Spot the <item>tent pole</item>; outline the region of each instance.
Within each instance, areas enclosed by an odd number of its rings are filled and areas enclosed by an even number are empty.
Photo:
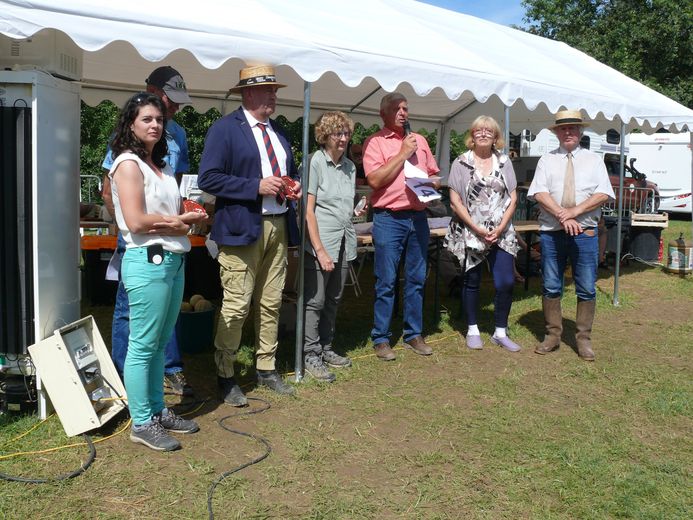
[[[306,237],[305,228],[305,209],[307,205],[307,190],[309,179],[309,169],[308,164],[311,91],[311,82],[304,82],[304,104],[303,121],[301,175],[302,199],[299,213],[300,223],[300,243],[298,253],[298,277],[296,321],[295,360],[295,381],[300,382],[303,378],[303,362],[304,312],[304,250]]]
[[[504,137],[505,141],[504,152],[507,156],[509,154],[510,128],[509,117],[510,119],[510,107],[504,104]]]
[[[622,223],[623,201],[624,174],[625,166],[625,134],[626,130],[625,123],[621,121],[620,144],[620,156],[619,179],[619,187],[617,221],[617,235],[616,256],[614,282],[614,293],[612,302],[614,306],[619,306],[619,278],[620,272],[621,250]]]

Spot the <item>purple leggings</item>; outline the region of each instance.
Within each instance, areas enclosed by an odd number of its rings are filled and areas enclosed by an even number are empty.
[[[514,257],[510,254],[494,245],[486,258],[489,264],[493,278],[495,290],[494,303],[494,311],[495,327],[507,327],[512,300],[512,295],[514,284]],[[466,282],[462,291],[463,307],[466,313],[468,325],[476,325],[481,279],[485,262],[482,262],[466,273]]]

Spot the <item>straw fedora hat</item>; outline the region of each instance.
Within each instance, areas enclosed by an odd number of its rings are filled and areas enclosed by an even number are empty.
[[[274,67],[270,66],[254,66],[241,69],[239,73],[239,81],[234,87],[230,89],[230,92],[235,93],[239,93],[243,89],[249,87],[271,84],[279,88],[286,87],[285,84],[278,83],[276,79]]]
[[[552,130],[560,126],[573,125],[581,126],[585,127],[590,125],[588,124],[590,123],[584,122],[581,112],[578,110],[563,110],[556,113],[555,118],[555,124],[549,127]]]

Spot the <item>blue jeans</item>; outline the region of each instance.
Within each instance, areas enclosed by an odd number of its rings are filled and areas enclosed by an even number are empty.
[[[127,250],[124,256],[121,271],[122,279],[127,291],[130,307],[130,320],[133,325],[130,329],[129,348],[124,368],[125,384],[130,414],[135,425],[139,425],[149,422],[152,416],[162,411],[164,407],[164,349],[173,333],[180,309],[184,285],[184,254],[165,251],[163,262],[158,265],[148,262],[147,247],[138,247]]]
[[[486,258],[493,276],[495,290],[494,303],[494,316],[495,326],[501,328],[507,328],[509,315],[512,303],[512,294],[515,280],[513,267],[515,258],[510,254],[494,245],[489,252]],[[477,313],[482,275],[483,270],[486,262],[482,262],[466,272],[466,280],[463,290],[463,302],[467,317],[467,325],[477,325]]]
[[[112,325],[111,354],[115,366],[122,379],[124,372],[124,368],[127,354],[130,329],[130,314],[128,296],[121,276],[118,286],[115,303]],[[172,374],[183,370],[183,365],[177,341],[176,334],[174,333],[165,348],[165,374]],[[122,255],[125,254],[126,244],[119,232],[116,252]]]
[[[390,325],[394,307],[395,284],[397,283],[398,269],[401,256],[405,252],[405,283],[403,297],[403,339],[407,341],[422,334],[423,324],[423,300],[429,239],[429,228],[425,211],[391,211],[377,208],[374,213],[373,229],[375,289],[374,324],[371,335],[374,346],[386,342],[391,338]]]
[[[599,252],[597,232],[595,228],[589,228],[576,236],[571,236],[563,231],[541,232],[541,257],[543,277],[543,296],[550,298],[558,298],[562,296],[564,288],[564,274],[568,259],[570,259],[577,298],[581,300],[594,300],[596,296],[596,286]]]

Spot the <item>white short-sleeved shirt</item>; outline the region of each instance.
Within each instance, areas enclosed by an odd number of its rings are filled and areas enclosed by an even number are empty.
[[[164,175],[160,178],[145,162],[132,152],[123,152],[116,158],[109,172],[109,177],[112,182],[112,194],[116,215],[116,221],[128,248],[141,247],[157,244],[161,244],[165,250],[177,253],[183,253],[189,251],[191,247],[190,242],[187,236],[169,236],[149,234],[139,234],[131,233],[128,229],[122,211],[119,198],[117,181],[113,182],[113,175],[118,166],[124,161],[133,159],[137,164],[144,178],[145,214],[176,215],[180,213],[181,198],[175,178],[171,174],[170,167],[167,163],[164,168]]]
[[[603,159],[600,155],[579,147],[572,151],[576,190],[576,204],[580,204],[596,193],[602,193],[608,195],[611,199],[615,197]],[[549,193],[555,202],[560,205],[563,194],[564,180],[567,164],[567,151],[559,148],[544,155],[539,159],[531,185],[528,192],[528,196],[533,198],[535,194],[544,192]],[[559,221],[552,215],[542,209],[539,216],[540,231],[557,231],[563,229]],[[596,227],[601,213],[600,207],[578,216],[575,220],[584,228]]]

